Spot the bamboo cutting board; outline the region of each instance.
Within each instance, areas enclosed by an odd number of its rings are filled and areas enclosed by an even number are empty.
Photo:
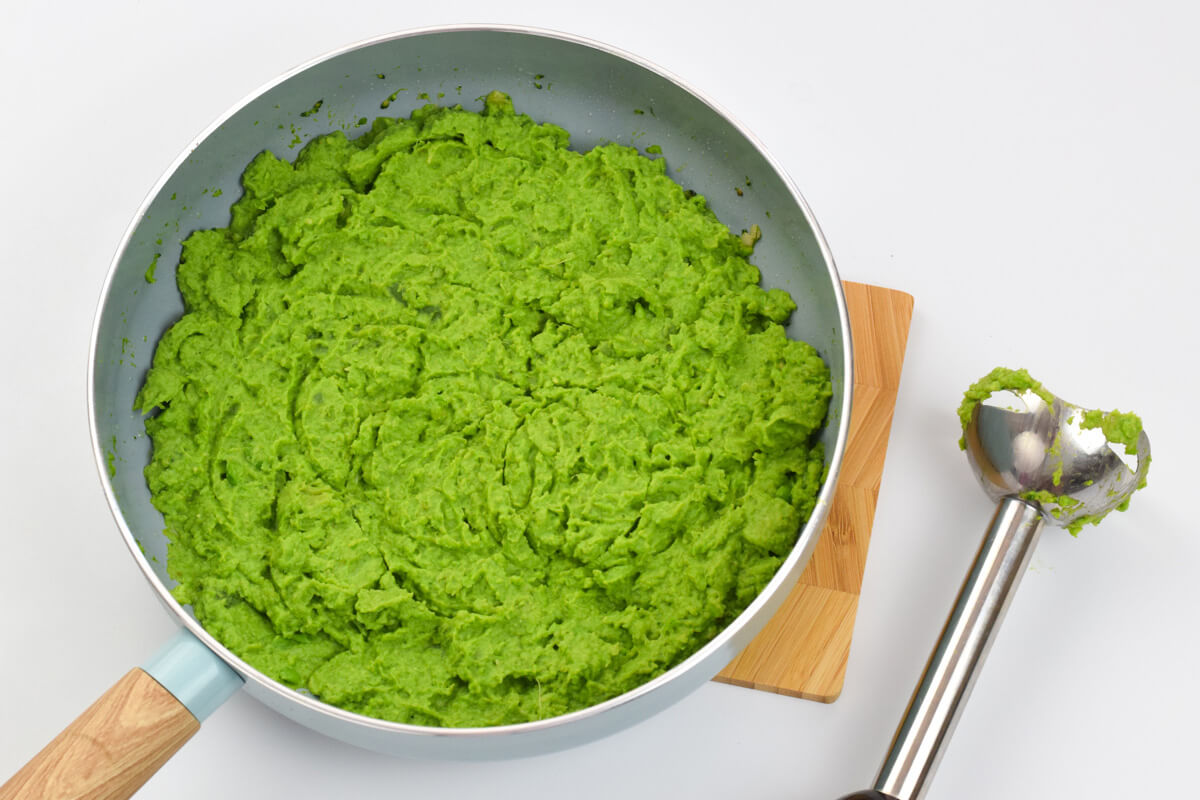
[[[844,281],[854,353],[854,384],[850,431],[840,476],[826,523],[807,568],[782,607],[744,651],[716,676],[717,681],[825,702],[833,702],[841,693],[896,397],[913,306],[913,298],[904,292]]]

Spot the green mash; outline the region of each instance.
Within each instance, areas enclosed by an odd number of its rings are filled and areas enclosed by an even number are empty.
[[[732,620],[771,578],[815,504],[824,458],[817,439],[832,391],[828,369],[811,346],[787,339],[781,326],[795,307],[785,292],[761,290],[748,246],[664,173],[664,163],[617,144],[570,152],[567,131],[516,114],[505,94],[491,94],[482,114],[427,105],[407,119],[377,119],[360,139],[334,133],[311,141],[292,164],[263,152],[247,167],[229,228],[196,232],[186,240],[177,276],[187,312],[162,338],[138,402],[155,449],[145,477],[166,522],[175,595],[227,647],[271,677],[346,709],[389,720],[435,726],[491,726],[559,715],[617,696],[682,661]]]

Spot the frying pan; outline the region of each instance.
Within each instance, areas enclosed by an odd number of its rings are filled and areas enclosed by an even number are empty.
[[[180,633],[141,668],[134,669],[0,790],[0,798],[31,796],[39,786],[101,787],[103,797],[127,797],[197,729],[198,723],[240,687],[283,715],[326,735],[382,753],[451,758],[497,758],[555,751],[612,733],[664,708],[709,679],[741,650],[778,608],[810,557],[827,513],[847,438],[852,380],[850,334],[842,289],[829,250],[806,204],[788,177],[753,135],[712,102],[677,78],[635,56],[571,35],[511,26],[455,26],[423,29],[375,38],[322,56],[283,75],[240,102],[187,146],[150,193],[128,228],[111,265],[94,323],[88,385],[92,442],[104,490],[122,536],[159,600],[180,625]],[[833,394],[824,440],[828,474],[814,511],[778,572],[748,608],[703,648],[666,673],[606,702],[556,718],[488,728],[444,729],[381,721],[333,707],[264,676],[214,639],[172,595],[162,517],[151,504],[143,472],[152,451],[141,416],[132,409],[156,342],[184,310],[174,279],[182,242],[192,231],[228,225],[230,204],[241,194],[240,174],[253,157],[264,149],[292,157],[308,139],[339,129],[354,137],[362,117],[405,115],[428,101],[479,109],[479,99],[495,88],[510,94],[518,112],[567,128],[578,151],[611,141],[636,147],[660,146],[672,179],[704,195],[719,218],[735,232],[759,224],[763,234],[753,257],[766,287],[785,289],[797,304],[787,335],[812,343],[831,367]]]

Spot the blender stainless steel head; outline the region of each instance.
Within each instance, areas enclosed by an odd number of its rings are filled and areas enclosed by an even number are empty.
[[[1107,512],[1124,507],[1133,493],[1144,484],[1150,461],[1149,439],[1133,416],[1085,410],[1048,393],[1038,384],[1033,389],[984,391],[973,407],[966,406],[963,443],[970,464],[985,492],[999,503],[982,544],[891,745],[872,791],[850,794],[842,800],[919,800],[923,798],[1018,584],[1025,571],[1045,521],[1077,533],[1082,524],[1098,522]]]
[[[1087,410],[1042,391],[1025,390],[1018,393],[1003,392],[976,406],[963,436],[969,462],[985,492],[997,502],[1013,495],[1039,505],[1050,523],[1076,532],[1083,523],[1094,522],[1125,503],[1145,481],[1150,461],[1150,445],[1146,433],[1140,430],[1130,443],[1112,443],[1099,423],[1109,415]],[[1136,470],[1128,465],[1121,455],[1136,456]]]

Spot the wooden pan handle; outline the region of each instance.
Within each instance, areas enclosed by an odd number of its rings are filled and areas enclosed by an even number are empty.
[[[75,800],[123,800],[130,797],[199,729],[200,723],[186,707],[141,668],[133,668],[66,728],[49,744],[0,788],[0,800]]]

